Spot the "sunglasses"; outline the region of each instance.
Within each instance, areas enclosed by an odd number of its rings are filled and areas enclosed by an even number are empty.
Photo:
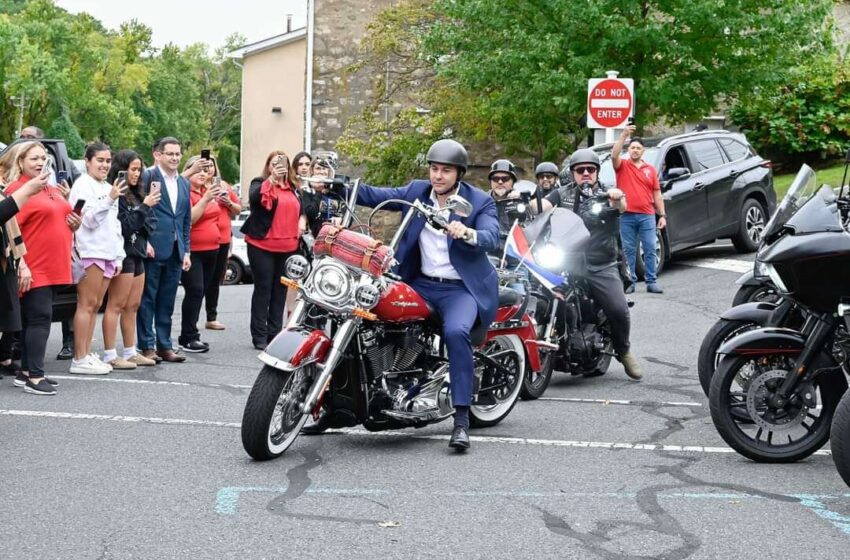
[[[586,166],[582,167],[577,167],[573,169],[573,172],[581,175],[586,174],[592,174],[596,172],[598,168],[591,166]]]
[[[489,179],[493,182],[498,183],[505,183],[509,182],[512,178],[509,176],[494,176]]]

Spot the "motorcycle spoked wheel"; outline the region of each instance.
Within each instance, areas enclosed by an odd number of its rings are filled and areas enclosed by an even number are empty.
[[[834,411],[843,392],[843,374],[830,372],[817,376],[803,391],[810,390],[816,406],[810,407],[802,402],[779,409],[769,406],[767,398],[777,390],[794,363],[794,357],[781,354],[766,354],[759,356],[729,356],[723,359],[712,380],[709,398],[712,420],[721,437],[738,453],[756,462],[777,463],[795,462],[807,457],[822,447],[828,439]]]
[[[838,405],[832,422],[830,439],[831,447],[831,451],[834,463],[840,475],[846,484],[850,487],[850,391],[845,393]]]
[[[700,346],[697,365],[699,381],[706,397],[708,397],[712,378],[723,356],[717,353],[718,349],[726,342],[738,335],[761,326],[755,322],[719,319],[706,334]]]
[[[478,399],[471,404],[470,411],[470,427],[486,427],[493,426],[501,422],[510,412],[518,400],[526,368],[526,359],[524,347],[518,336],[514,335],[501,335],[493,338],[484,345],[482,352],[508,370],[507,374],[490,367],[485,367],[481,381],[481,387],[485,392],[479,391]],[[476,367],[481,366],[476,362]]]
[[[310,415],[301,411],[301,407],[306,398],[315,377],[315,365],[308,365],[289,372],[284,372],[268,366],[264,366],[255,381],[246,403],[241,426],[242,443],[245,450],[255,460],[269,460],[280,456],[287,450],[297,437]]]

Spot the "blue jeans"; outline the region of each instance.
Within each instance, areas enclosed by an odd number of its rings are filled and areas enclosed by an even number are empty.
[[[656,249],[656,220],[654,214],[643,214],[627,212],[620,216],[620,233],[626,260],[629,266],[632,284],[637,282],[636,269],[637,243],[639,239],[644,252],[645,280],[647,285],[657,283],[657,265],[655,253]]]

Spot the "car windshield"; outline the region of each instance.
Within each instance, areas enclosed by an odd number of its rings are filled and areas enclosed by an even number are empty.
[[[600,157],[601,162],[601,166],[599,175],[599,179],[602,184],[608,186],[616,186],[616,179],[615,174],[611,160],[611,152],[610,150],[603,152],[597,152]],[[647,147],[642,158],[645,162],[650,164],[661,174],[657,160],[660,150],[656,147]],[[621,158],[628,159],[628,151],[623,151]]]
[[[815,172],[808,166],[804,164],[798,172],[787,193],[766,226],[764,236],[766,237],[771,236],[781,229],[788,221],[818,190]]]

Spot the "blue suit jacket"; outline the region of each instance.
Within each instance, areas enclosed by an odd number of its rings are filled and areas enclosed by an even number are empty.
[[[150,183],[154,181],[160,181],[162,196],[160,202],[153,209],[153,230],[150,235],[149,240],[155,251],[155,260],[160,261],[168,260],[172,254],[176,239],[178,250],[178,258],[182,261],[184,254],[190,251],[191,205],[189,194],[190,186],[188,180],[178,174],[178,198],[176,212],[172,210],[172,204],[166,186],[164,177],[157,167],[146,169],[143,178],[144,193],[150,192]]]
[[[474,210],[465,219],[453,213],[450,217],[450,221],[458,220],[477,232],[477,245],[472,245],[462,240],[448,239],[450,262],[477,303],[482,324],[489,325],[495,318],[498,302],[498,280],[496,272],[486,253],[499,248],[499,228],[496,207],[491,197],[468,183],[461,182],[456,193],[471,203]],[[429,181],[415,180],[406,186],[395,188],[374,187],[361,184],[358,194],[357,204],[372,207],[388,199],[400,199],[412,202],[418,199],[429,205],[432,187]],[[421,274],[421,257],[419,239],[426,220],[417,213],[400,241],[396,257],[400,264],[398,271],[404,282],[411,282]],[[405,206],[391,204],[383,208],[403,212],[411,209]]]

